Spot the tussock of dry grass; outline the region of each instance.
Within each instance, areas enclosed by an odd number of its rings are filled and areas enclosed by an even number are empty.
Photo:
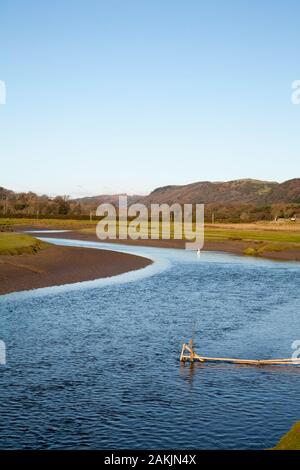
[[[285,435],[282,438],[274,449],[275,450],[300,450],[300,420],[299,422],[295,424],[289,432]]]
[[[0,255],[18,255],[27,253],[32,254],[36,253],[42,249],[46,248],[49,245],[28,235],[23,234],[9,233],[4,232],[0,234]]]

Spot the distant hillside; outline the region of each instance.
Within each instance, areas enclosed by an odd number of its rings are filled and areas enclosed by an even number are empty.
[[[99,205],[103,203],[107,203],[115,205],[117,205],[119,201],[119,196],[123,196],[126,194],[122,194],[108,195],[102,194],[102,195],[87,197],[77,198],[72,200],[72,201],[80,204],[86,207],[95,208]],[[132,204],[140,200],[143,196],[133,195],[131,196],[127,196],[128,198],[128,204]]]
[[[179,186],[166,186],[155,189],[147,196],[132,195],[128,197],[128,205],[138,202],[148,206],[152,203],[161,204],[205,203],[205,216],[207,221],[212,220],[236,222],[242,221],[271,220],[276,217],[283,218],[291,217],[295,215],[300,218],[300,177],[282,183],[245,179],[223,182],[200,182]],[[45,195],[39,196],[32,192],[24,193],[19,193],[0,187],[0,215],[5,216],[30,217],[50,217],[89,218],[95,211],[100,203],[109,203],[118,206],[119,195],[101,195],[90,197],[71,199],[66,196],[59,196],[52,198]]]
[[[300,179],[294,179],[281,184],[274,182],[270,182],[248,179],[244,179],[225,182],[199,182],[181,186],[167,186],[155,189],[150,195],[143,198],[142,202],[147,204],[154,203],[166,203],[171,204],[177,202],[181,204],[185,203],[226,204],[253,204],[257,205],[281,203],[300,203]]]
[[[14,193],[14,192],[5,188],[1,187],[0,188],[0,200],[13,195]]]
[[[300,177],[295,179],[289,180],[281,184],[276,185],[268,196],[267,202],[271,204],[279,203],[283,202],[284,203],[296,203],[300,204]]]

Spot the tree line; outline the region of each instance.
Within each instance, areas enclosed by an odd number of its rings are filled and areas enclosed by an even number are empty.
[[[57,217],[62,218],[68,218],[85,219],[95,215],[97,204],[91,204],[81,203],[77,200],[73,200],[66,196],[57,196],[53,198],[46,195],[40,196],[33,192],[23,193],[17,193],[0,188],[0,216],[4,217],[53,218]],[[236,203],[228,204],[213,203],[205,205],[205,222],[243,222],[268,221],[276,219],[287,219],[296,218],[300,220],[300,204],[294,204],[281,203],[269,205],[242,204]]]
[[[0,213],[2,217],[37,217],[72,216],[79,216],[84,215],[81,204],[72,200],[67,196],[58,196],[51,198],[46,195],[39,196],[33,192],[21,193],[6,192],[0,189]]]

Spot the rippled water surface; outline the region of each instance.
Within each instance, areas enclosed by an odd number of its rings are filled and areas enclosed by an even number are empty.
[[[149,255],[157,261],[152,267],[107,281],[96,281],[78,286],[39,290],[31,293],[2,296],[0,300],[0,338],[7,343],[7,365],[0,368],[0,448],[22,448],[83,449],[136,448],[253,449],[271,447],[300,416],[300,367],[252,367],[232,365],[179,365],[181,340],[190,337],[196,321],[195,343],[198,352],[207,355],[255,358],[290,357],[292,341],[300,339],[300,270],[297,264],[268,262],[211,253],[201,255],[200,259],[186,251],[113,246],[117,249]]]

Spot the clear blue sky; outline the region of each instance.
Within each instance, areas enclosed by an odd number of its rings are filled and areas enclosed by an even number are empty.
[[[300,4],[299,0],[80,0],[0,0],[0,79],[7,83],[7,104],[0,107],[0,130],[1,186],[13,189],[52,194],[89,195],[114,192],[145,193],[158,186],[170,184],[182,184],[203,180],[227,180],[246,177],[281,181],[299,176],[300,126],[300,106],[291,105],[291,82],[300,78]]]

